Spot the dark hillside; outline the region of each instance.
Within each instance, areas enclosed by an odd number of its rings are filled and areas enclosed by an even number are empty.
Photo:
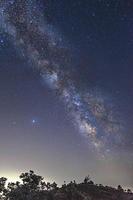
[[[21,183],[20,182],[12,183],[8,183],[7,187],[6,184],[7,179],[2,177],[1,179],[0,177],[0,200],[119,200],[133,200],[133,194],[129,188],[127,191],[124,191],[120,185],[119,185],[117,189],[110,187],[101,185],[97,185],[92,182],[89,177],[86,177],[83,182],[84,183],[77,183],[74,181],[67,184],[65,183],[59,188],[55,182],[51,184],[51,183],[48,182],[46,183],[41,176],[36,175],[33,171],[28,172],[30,173],[23,173],[20,175]]]

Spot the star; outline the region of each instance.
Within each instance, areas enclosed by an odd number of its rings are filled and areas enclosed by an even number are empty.
[[[4,40],[1,38],[0,40],[0,44],[3,45],[4,44]]]
[[[38,122],[34,119],[32,119],[32,124],[36,124]]]

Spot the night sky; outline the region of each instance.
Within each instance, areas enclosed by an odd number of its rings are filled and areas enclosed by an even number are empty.
[[[87,174],[97,183],[114,186],[120,184],[125,187],[133,188],[133,86],[133,0],[41,0],[1,0],[0,3],[0,164],[0,176],[5,176],[14,181],[20,173],[31,169],[43,176],[46,181],[55,181],[59,184],[71,180],[82,181]]]

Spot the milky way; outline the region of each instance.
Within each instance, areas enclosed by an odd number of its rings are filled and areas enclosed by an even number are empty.
[[[69,113],[75,127],[78,127],[79,133],[85,137],[89,145],[94,146],[97,150],[104,149],[110,149],[111,147],[119,145],[123,141],[122,127],[122,123],[118,119],[115,113],[114,105],[111,104],[109,100],[110,96],[98,88],[87,88],[83,91],[78,88],[76,80],[74,78],[73,74],[76,73],[76,64],[74,63],[73,54],[71,50],[69,45],[67,45],[65,39],[63,39],[62,35],[57,32],[54,27],[48,24],[45,19],[45,12],[44,15],[37,6],[35,1],[18,0],[14,1],[4,0],[0,2],[0,9],[1,15],[0,20],[1,24],[1,28],[7,35],[8,33],[10,39],[21,56],[24,56],[33,67],[38,70],[43,81],[52,89],[56,91],[57,95],[61,98]]]

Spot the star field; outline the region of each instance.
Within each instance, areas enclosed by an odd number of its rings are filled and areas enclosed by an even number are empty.
[[[28,130],[30,135],[33,135],[33,144],[37,141],[37,134],[40,134],[42,141],[50,137],[51,145],[53,149],[61,143],[57,140],[63,140],[62,146],[66,146],[64,137],[72,138],[74,144],[70,148],[74,149],[75,146],[80,149],[80,156],[79,160],[82,160],[82,151],[86,151],[92,160],[92,164],[96,171],[98,171],[97,165],[103,165],[112,162],[115,175],[121,169],[117,179],[122,182],[121,178],[122,169],[130,176],[133,166],[132,160],[130,164],[130,170],[128,171],[129,166],[128,161],[132,159],[133,142],[132,129],[133,109],[132,79],[132,57],[133,49],[132,26],[133,16],[132,11],[133,3],[129,0],[108,0],[70,1],[68,6],[68,1],[41,1],[37,2],[33,0],[28,1],[22,0],[7,1],[3,0],[0,4],[0,36],[1,72],[2,76],[6,78],[5,89],[3,86],[0,103],[2,107],[3,100],[9,97],[5,102],[10,111],[9,119],[4,119],[5,124],[7,120],[8,126],[16,132],[21,132],[21,138]],[[126,185],[131,185],[130,178],[127,178]],[[18,107],[13,110],[10,108],[16,104]],[[118,157],[121,157],[121,162],[117,162]],[[86,163],[83,167],[84,169],[89,164],[84,161]],[[56,132],[54,136],[48,132]],[[7,88],[8,95],[4,92]],[[64,132],[68,133],[67,137]],[[2,83],[5,80],[1,79]],[[39,141],[37,145],[39,147]]]
[[[22,51],[23,51],[22,55],[25,55],[29,60],[40,72],[41,77],[45,80],[50,87],[56,90],[59,95],[64,100],[66,105],[70,112],[75,124],[79,127],[79,131],[90,139],[91,143],[96,147],[100,148],[100,146],[109,145],[105,143],[113,137],[113,141],[111,145],[117,143],[121,142],[121,135],[122,130],[119,128],[123,126],[116,120],[113,115],[113,107],[108,108],[108,102],[105,101],[101,93],[97,98],[97,92],[92,91],[88,87],[88,91],[82,93],[76,86],[75,80],[73,80],[72,73],[72,66],[75,64],[72,60],[72,53],[69,49],[63,42],[57,34],[57,35],[51,30],[47,24],[42,24],[42,15],[38,9],[38,12],[35,11],[36,6],[32,3],[26,3],[25,1],[17,2],[12,2],[6,5],[3,12],[2,21],[4,22],[3,27],[5,30],[12,38],[14,45]],[[34,124],[37,122],[33,119],[32,123]],[[95,17],[94,11],[91,17]],[[76,73],[76,67],[73,72]],[[103,133],[100,137],[100,131]],[[39,19],[39,12],[41,17]]]

